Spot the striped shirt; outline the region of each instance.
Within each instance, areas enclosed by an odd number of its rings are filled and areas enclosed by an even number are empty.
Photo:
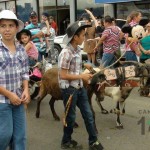
[[[25,51],[25,50],[22,45],[16,43],[16,52],[15,54],[11,54],[7,47],[4,44],[0,39],[0,86],[5,88],[10,91],[15,93],[20,97],[22,93],[22,84],[23,80],[29,80],[29,72],[28,61],[28,57]],[[6,97],[2,95],[0,95],[0,103],[10,103],[10,100]]]
[[[120,45],[120,32],[121,32],[119,28],[116,26],[111,26],[107,28],[106,28],[102,34],[102,36],[105,36],[106,38],[103,43],[103,49],[104,53],[113,53],[119,49]]]
[[[77,75],[81,74],[82,70],[82,66],[81,51],[79,47],[76,49],[73,48],[71,44],[68,44],[61,52],[58,58],[58,63],[59,71],[62,67],[62,69],[66,69],[68,70],[68,74],[72,74]],[[83,81],[81,80],[73,80],[71,81],[67,80],[63,80],[58,77],[59,81],[60,88],[64,89],[70,87],[68,86],[72,86],[76,88],[80,83],[80,87],[84,86],[83,85]]]

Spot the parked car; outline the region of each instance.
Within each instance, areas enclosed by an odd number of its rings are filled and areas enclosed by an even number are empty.
[[[64,35],[60,36],[56,36],[54,40],[54,44],[55,58],[56,62],[58,59],[58,57],[62,49],[64,48],[65,44],[63,44],[63,39]]]
[[[64,35],[60,36],[56,36],[54,40],[54,44],[55,56],[56,58],[54,59],[58,60],[58,56],[61,51],[65,46],[65,44],[63,44],[63,41]],[[79,47],[81,47],[81,51],[82,57],[83,60],[87,60],[87,57],[86,52],[83,51],[83,44]]]

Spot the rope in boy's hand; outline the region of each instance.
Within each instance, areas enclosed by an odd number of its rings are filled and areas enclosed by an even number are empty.
[[[69,98],[66,105],[66,109],[64,113],[63,119],[62,122],[63,120],[63,124],[66,128],[67,126],[66,117],[67,117],[71,103],[72,103],[72,99],[73,95],[72,93],[69,97]]]

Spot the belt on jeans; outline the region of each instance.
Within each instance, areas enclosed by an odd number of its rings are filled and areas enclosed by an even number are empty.
[[[79,84],[78,86],[74,87],[76,86],[68,86],[76,89],[78,89],[82,88]]]

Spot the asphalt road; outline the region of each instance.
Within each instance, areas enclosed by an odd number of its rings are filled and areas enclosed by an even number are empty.
[[[99,139],[105,148],[105,150],[149,150],[150,148],[150,108],[150,98],[140,97],[138,93],[138,88],[134,88],[131,93],[130,97],[126,101],[126,114],[123,116],[121,116],[121,120],[124,126],[124,129],[117,129],[115,124],[116,114],[111,114],[105,115],[100,113],[100,110],[97,104],[94,100],[94,95],[93,100],[94,109],[96,113],[96,122],[99,134]],[[27,112],[28,130],[28,146],[27,150],[61,150],[60,146],[62,134],[63,127],[62,125],[62,121],[58,122],[53,119],[48,103],[50,98],[50,94],[41,102],[41,114],[39,119],[35,118],[36,102],[37,101],[33,101],[29,104]],[[79,111],[77,108],[77,121],[80,127],[74,130],[73,138],[83,145],[84,150],[88,150],[88,136],[84,124]],[[102,105],[108,110],[115,107],[115,103],[108,97],[106,97]],[[57,101],[55,104],[55,108],[60,118],[62,118],[63,110],[63,105],[62,101]]]

